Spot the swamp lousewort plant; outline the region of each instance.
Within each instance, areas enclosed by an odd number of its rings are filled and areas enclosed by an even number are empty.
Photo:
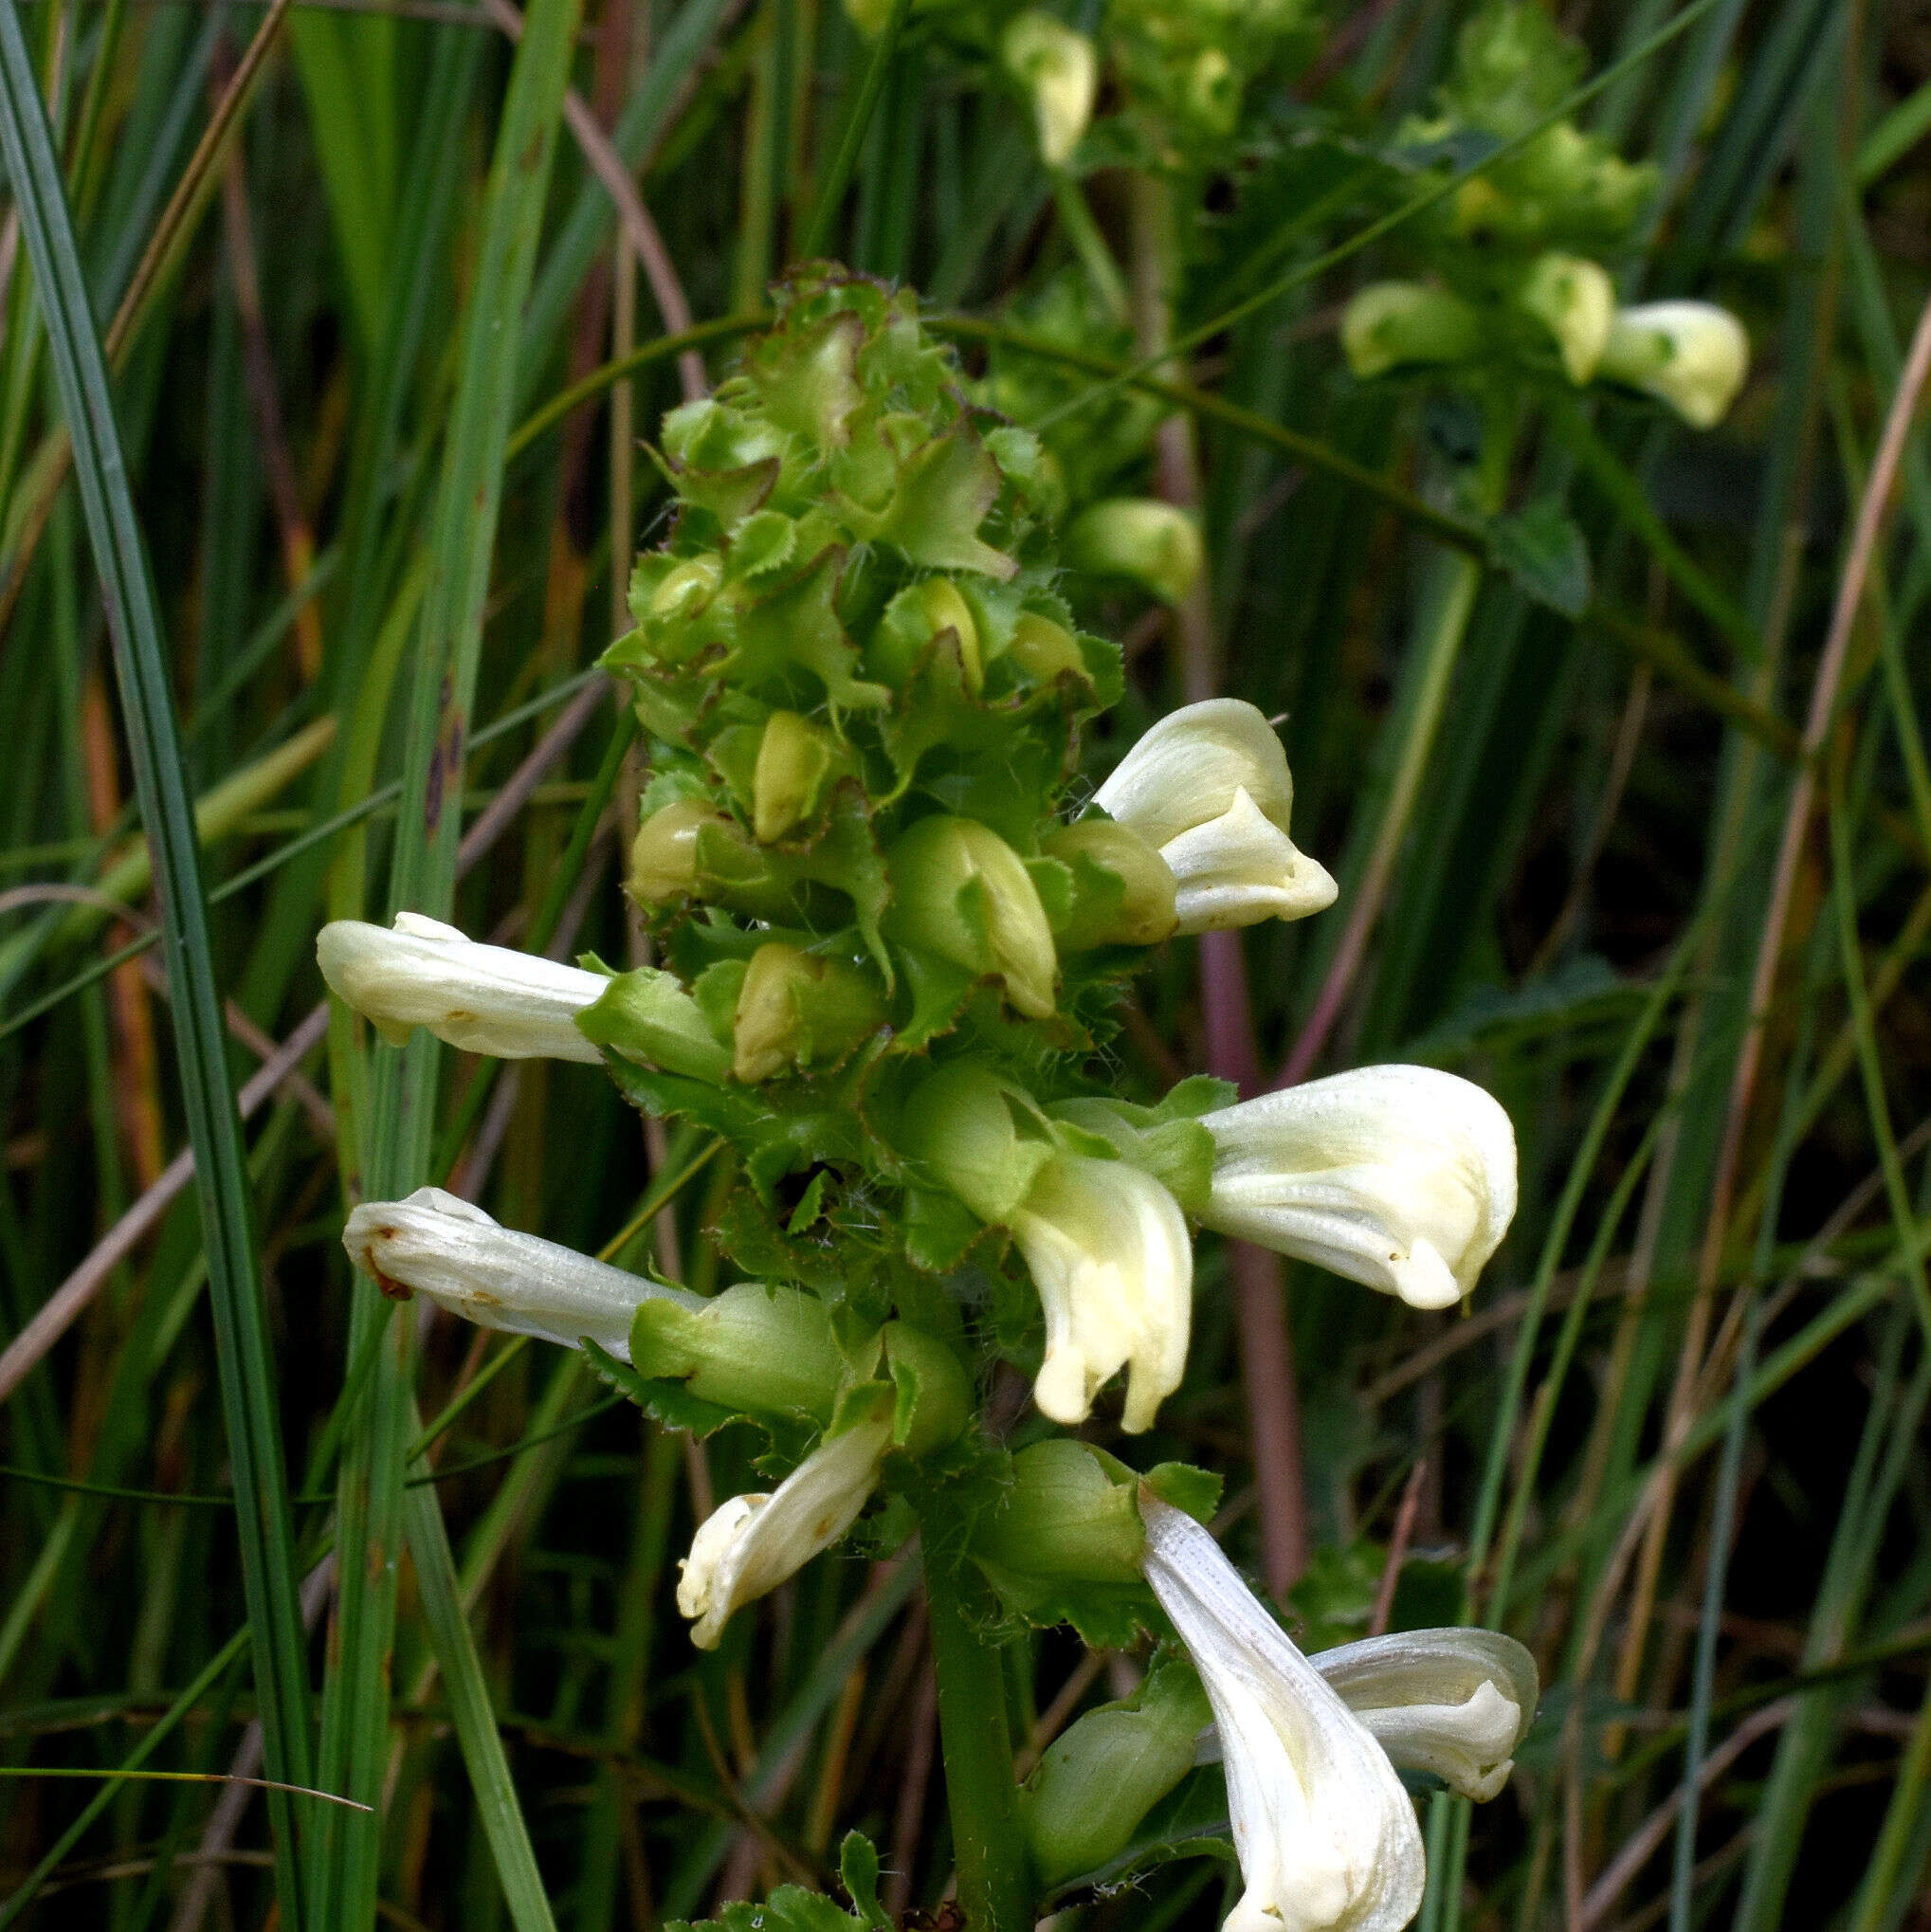
[[[1013,1455],[986,1434],[975,1397],[997,1359],[1019,1363],[1051,1423],[1084,1424],[1123,1371],[1123,1429],[1145,1431],[1184,1376],[1194,1290],[1189,1218],[1263,1240],[1429,1306],[1466,1294],[1514,1209],[1514,1142],[1502,1109],[1468,1083],[1428,1069],[1376,1068],[1241,1105],[1224,1082],[1190,1078],[1151,1107],[1111,1090],[1105,1052],[1130,976],[1168,936],[1318,913],[1336,887],[1290,840],[1291,782],[1278,738],[1251,705],[1198,703],[1157,723],[1083,810],[1081,730],[1121,691],[1119,649],[1081,631],[1055,586],[1060,558],[1039,443],[972,403],[905,296],[825,269],[780,289],[777,320],[716,393],[667,417],[659,456],[679,503],[668,540],[638,561],[629,597],[636,627],[608,652],[649,736],[650,768],[627,878],[664,963],[625,973],[528,960],[419,921],[329,927],[320,947],[331,985],[388,1031],[421,1024],[476,1051],[600,1058],[638,1107],[695,1123],[729,1150],[716,1239],[746,1278],[708,1301],[517,1235],[437,1191],[357,1209],[346,1238],[359,1264],[474,1321],[583,1346],[604,1376],[670,1425],[705,1431],[740,1419],[766,1431],[774,1488],[727,1499],[696,1532],[677,1596],[701,1648],[730,1642],[735,1613],[843,1537],[882,1495],[875,1548],[921,1529],[961,1892],[975,1924],[1029,1926],[1042,1898],[1118,1862],[1146,1811],[1193,1770],[1210,1707],[1217,1722],[1247,1891],[1242,1926],[1396,1926],[1420,1899],[1422,1844],[1396,1762],[1490,1796],[1535,1703],[1534,1671],[1506,1641],[1452,1632],[1341,1661],[1330,1686],[1240,1584],[1205,1528],[1215,1479],[1171,1463],[1140,1476],[1100,1449],[1050,1433]],[[996,1635],[1002,1618],[1069,1622],[1100,1645],[1178,1634],[1137,1700],[1069,1730],[1023,1794],[1013,1786]]]

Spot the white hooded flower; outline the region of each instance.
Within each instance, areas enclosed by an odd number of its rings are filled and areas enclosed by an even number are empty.
[[[1696,428],[1709,428],[1722,419],[1743,384],[1749,366],[1749,339],[1738,318],[1719,305],[1694,301],[1667,301],[1620,309],[1613,317],[1596,374],[1630,384],[1665,401]]]
[[[1480,1086],[1437,1069],[1406,1066],[1367,1066],[1270,1093],[1203,1117],[1216,1147],[1205,1224],[1221,1231],[1307,1261],[1425,1308],[1448,1306],[1467,1294],[1509,1227],[1517,1199],[1517,1159],[1513,1128],[1503,1108]]]
[[[629,1335],[635,1309],[646,1301],[665,1300],[696,1309],[705,1305],[701,1297],[640,1278],[554,1243],[503,1228],[479,1208],[440,1189],[425,1186],[402,1201],[363,1203],[349,1215],[342,1239],[354,1264],[389,1290],[420,1290],[446,1310],[482,1326],[528,1335],[574,1348],[586,1336],[621,1360],[629,1360]]]
[[[1462,1795],[1485,1802],[1501,1793],[1513,1767],[1513,1755],[1534,1717],[1539,1692],[1539,1673],[1530,1652],[1513,1638],[1482,1629],[1449,1627],[1376,1636],[1324,1651],[1310,1661],[1373,1733],[1397,1767],[1432,1772]]]
[[[1098,63],[1092,40],[1046,12],[1030,9],[1012,19],[1001,39],[1001,59],[1011,76],[1031,95],[1042,157],[1049,168],[1065,167],[1090,121],[1098,82]]]
[[[333,991],[398,1046],[418,1024],[460,1049],[504,1058],[546,1058],[599,1063],[603,1055],[574,1026],[574,1016],[596,1001],[610,982],[599,975],[537,956],[472,941],[460,929],[417,914],[402,912],[390,929],[356,920],[332,921],[319,935],[317,952],[323,976]]]
[[[1206,1528],[1142,1489],[1139,1507],[1146,1530],[1145,1575],[1192,1656],[1211,1704],[1223,1747],[1233,1836],[1247,1887],[1222,1932],[1399,1932],[1418,1910],[1425,1886],[1425,1856],[1413,1808],[1384,1749],[1250,1594]]]
[[[1131,1433],[1150,1428],[1161,1400],[1177,1387],[1184,1373],[1191,1321],[1192,1251],[1184,1216],[1162,1183],[1126,1161],[1057,1153],[1043,1165],[1022,1203],[1007,1219],[1040,1293],[1046,1318],[1047,1355],[1033,1387],[1042,1413],[1069,1427],[1088,1416],[1096,1392],[1123,1365],[1128,1376],[1121,1426]]]
[[[1188,705],[1162,719],[1137,742],[1097,793],[1096,801],[1107,813],[1156,847],[1177,880],[1176,909],[1182,933],[1242,926],[1270,918],[1298,919],[1324,909],[1338,896],[1335,882],[1323,867],[1299,851],[1287,835],[1293,785],[1280,739],[1256,706],[1223,698]]]
[[[888,1419],[860,1424],[824,1441],[774,1493],[739,1495],[722,1504],[698,1529],[688,1556],[680,1561],[679,1612],[694,1622],[691,1638],[699,1649],[717,1649],[726,1621],[737,1609],[771,1591],[846,1533],[875,1487],[883,1456],[891,1440],[892,1423]]]

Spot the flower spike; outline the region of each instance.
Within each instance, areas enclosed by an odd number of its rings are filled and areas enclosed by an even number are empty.
[[[1251,1594],[1204,1526],[1143,1488],[1139,1505],[1147,1531],[1144,1575],[1192,1655],[1211,1706],[1223,1746],[1233,1835],[1246,1886],[1222,1932],[1399,1932],[1419,1909],[1425,1885],[1425,1855],[1413,1808],[1381,1745]]]
[[[322,928],[316,950],[323,976],[336,994],[371,1020],[391,1043],[399,1045],[418,1024],[459,1049],[503,1058],[550,1058],[597,1064],[603,1056],[574,1025],[575,1016],[596,1001],[610,984],[602,975],[533,955],[472,941],[455,926],[403,911],[389,929],[357,920],[337,920]]]
[[[576,1347],[586,1336],[621,1360],[629,1360],[629,1334],[637,1307],[648,1301],[664,1301],[694,1309],[706,1305],[701,1297],[633,1275],[548,1241],[503,1228],[475,1205],[434,1187],[424,1187],[401,1201],[363,1203],[351,1212],[342,1238],[353,1262],[391,1292],[421,1291],[449,1312],[483,1326]]]
[[[1298,1257],[1424,1308],[1448,1306],[1467,1294],[1506,1231],[1517,1203],[1517,1157],[1512,1124],[1497,1101],[1472,1083],[1428,1066],[1386,1066],[1360,1068],[1270,1093],[1203,1117],[1216,1148],[1210,1198],[1200,1219],[1214,1230]]]
[[[1326,870],[1297,848],[1287,835],[1293,784],[1279,738],[1256,706],[1224,698],[1189,705],[1163,718],[1138,741],[1096,793],[1097,805],[1157,848],[1175,877],[1179,930],[1192,933],[1251,924],[1269,918],[1297,919],[1323,910],[1337,896],[1337,885]]]

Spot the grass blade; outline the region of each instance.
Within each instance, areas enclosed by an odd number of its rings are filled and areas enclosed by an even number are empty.
[[[54,149],[16,9],[0,5],[0,138],[46,325],[51,356],[102,592],[135,777],[163,909],[163,949],[173,997],[174,1034],[205,1241],[245,1588],[252,1631],[267,1775],[280,1783],[313,1784],[305,1648],[300,1617],[277,1397],[264,1330],[246,1168],[209,941],[194,821],[172,704],[166,651],[120,446],[104,355],[92,314]],[[285,1793],[270,1793],[282,1924],[303,1924],[292,1807]]]

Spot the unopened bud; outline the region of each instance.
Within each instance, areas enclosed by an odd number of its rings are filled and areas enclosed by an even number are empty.
[[[900,942],[934,953],[975,974],[1000,975],[1012,1008],[1033,1018],[1053,1013],[1057,958],[1047,920],[1036,887],[1018,856],[991,828],[974,819],[938,814],[916,822],[896,843],[887,861],[894,893],[887,930]]]
[[[1072,568],[1132,578],[1167,603],[1178,603],[1196,582],[1204,562],[1204,549],[1198,527],[1191,517],[1174,505],[1157,500],[1121,498],[1101,501],[1081,512],[1064,533],[1063,555]]]
[[[1068,672],[1084,678],[1089,674],[1076,637],[1063,626],[1036,612],[1025,611],[1017,618],[1006,653],[1030,680],[1044,683]]]
[[[1353,373],[1365,380],[1404,365],[1454,363],[1468,359],[1481,348],[1481,319],[1468,303],[1446,290],[1419,283],[1389,282],[1364,287],[1348,303],[1339,325],[1343,350]]]
[[[901,686],[911,678],[934,639],[950,631],[956,642],[962,679],[968,690],[976,694],[983,685],[983,649],[978,625],[970,605],[950,578],[937,574],[906,588],[891,600],[874,631],[866,653],[867,668],[883,682]]]
[[[840,762],[839,747],[829,731],[796,713],[780,710],[770,716],[759,740],[753,779],[753,830],[760,844],[780,840],[819,806],[828,779]]]
[[[632,844],[627,888],[638,902],[649,909],[696,896],[756,918],[780,919],[796,915],[793,893],[775,873],[770,859],[730,815],[698,800],[676,800],[662,807],[644,822]]]
[[[884,1367],[895,1388],[894,1445],[912,1456],[925,1456],[957,1439],[971,1421],[975,1407],[973,1380],[954,1351],[940,1340],[902,1321],[893,1321],[883,1331]]]
[[[1109,820],[1093,819],[1054,830],[1041,842],[1044,854],[1066,866],[1072,876],[1072,892],[1066,914],[1055,930],[1055,940],[1064,951],[1076,952],[1108,945],[1156,945],[1176,931],[1175,878],[1157,848],[1126,826]]]
[[[829,1308],[813,1295],[791,1288],[745,1282],[694,1306],[653,1300],[641,1305],[629,1331],[630,1360],[642,1375],[656,1380],[683,1381],[696,1396],[735,1412],[798,1417],[822,1425],[829,1422],[847,1367],[834,1338]]]
[[[1098,64],[1092,41],[1047,13],[1034,9],[1019,14],[1008,27],[1001,42],[1001,58],[1008,71],[1031,96],[1042,157],[1049,168],[1065,167],[1090,121],[1097,88]]]
[[[956,1062],[931,1074],[912,1094],[900,1121],[899,1138],[903,1153],[927,1164],[972,1212],[989,1223],[1003,1223],[1024,1201],[1044,1164],[1055,1153],[1055,1141],[1037,1109],[989,1071],[966,1062]]]
[[[1594,261],[1552,252],[1539,257],[1530,269],[1520,294],[1521,306],[1545,324],[1557,343],[1565,372],[1574,384],[1585,384],[1594,374],[1609,337],[1614,307],[1614,286],[1607,271]]]
[[[886,1017],[884,998],[865,971],[843,961],[809,954],[791,944],[774,941],[761,946],[749,961],[737,1003],[733,1028],[735,1053],[732,1070],[738,1081],[755,1084],[792,1066],[804,1069],[835,1062],[877,1030]]]
[[[1131,1698],[1085,1713],[1047,1751],[1027,1787],[1025,1815],[1035,1859],[1047,1885],[1101,1868],[1124,1850],[1146,1814],[1194,1766],[1197,1735],[1211,1719],[1211,1708],[1197,1674],[1183,1657],[1159,1659]]]

